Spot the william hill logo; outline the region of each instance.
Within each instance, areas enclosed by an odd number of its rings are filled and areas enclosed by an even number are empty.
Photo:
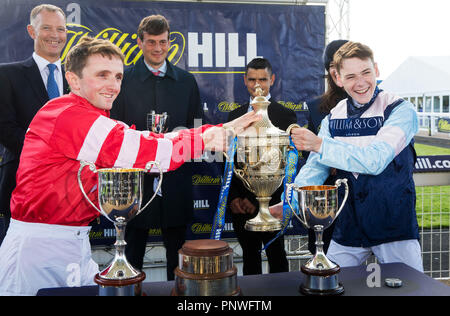
[[[231,102],[223,101],[218,104],[218,108],[220,112],[230,112],[242,106],[240,104]]]
[[[186,55],[188,68],[194,73],[213,73],[217,74],[226,73],[244,73],[245,65],[253,59],[257,57],[263,57],[257,54],[257,33],[205,33],[187,32],[187,39],[181,32],[172,31],[170,34],[170,45],[168,59],[172,64],[176,65],[184,55]],[[142,57],[142,53],[137,44],[137,34],[126,32],[113,27],[109,27],[97,32],[84,25],[72,23],[67,23],[68,31],[67,43],[61,58],[63,62],[70,48],[76,45],[82,37],[88,36],[108,40],[120,48],[125,57],[124,63],[127,67],[134,64]],[[239,51],[245,51],[247,55],[240,55]]]
[[[196,234],[200,234],[211,233],[212,229],[212,224],[208,223],[194,223],[191,225],[191,229],[192,233]],[[230,232],[234,231],[233,224],[231,223],[225,223],[224,227],[224,231],[226,232]]]
[[[303,103],[297,103],[289,101],[276,101],[285,107],[294,111],[308,111],[308,110],[307,106]],[[230,112],[242,106],[241,104],[233,102],[221,101],[217,106],[219,111],[222,112]]]
[[[192,184],[195,185],[221,185],[221,178],[220,176],[216,177],[213,177],[209,175],[199,175],[197,174],[192,176]]]
[[[124,63],[127,67],[134,64],[142,57],[142,52],[139,48],[136,41],[138,37],[136,33],[131,34],[112,27],[106,28],[95,34],[95,32],[88,27],[80,24],[67,23],[68,30],[67,33],[68,37],[66,46],[62,54],[61,60],[64,60],[69,50],[79,42],[81,38],[88,36],[108,40],[120,48],[125,57]],[[170,32],[170,47],[167,59],[173,64],[176,65],[182,57],[184,53],[186,45],[185,37],[179,32]]]
[[[293,102],[289,101],[279,101],[277,102],[281,104],[285,107],[294,111],[306,111],[308,110],[307,105],[306,107],[304,103],[299,103],[297,104]]]

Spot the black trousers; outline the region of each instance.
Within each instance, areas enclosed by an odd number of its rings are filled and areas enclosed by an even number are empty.
[[[130,264],[141,271],[143,267],[143,263],[147,241],[149,228],[145,228],[138,225],[133,225],[131,220],[126,229],[125,240],[127,244],[125,251],[126,256]],[[181,248],[185,241],[186,230],[186,226],[162,228],[162,233],[163,243],[166,250],[167,270],[167,281],[174,280],[174,271],[178,264],[178,250]]]
[[[235,232],[243,252],[243,275],[262,274],[262,260],[260,251],[264,245],[275,237],[278,232],[252,232],[244,229],[245,222],[253,216],[250,216],[238,214],[232,214],[232,219]],[[284,272],[289,272],[289,266],[284,246],[284,237],[280,235],[265,251],[268,259],[269,269],[269,273]]]

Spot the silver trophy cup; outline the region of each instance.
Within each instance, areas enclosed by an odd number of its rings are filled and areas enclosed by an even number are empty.
[[[134,286],[145,279],[145,273],[137,270],[130,265],[127,260],[124,253],[126,244],[124,237],[126,224],[146,208],[152,201],[156,194],[156,192],[143,208],[141,208],[143,192],[143,174],[147,172],[154,166],[159,169],[160,177],[158,189],[161,185],[162,179],[162,170],[157,162],[147,162],[145,169],[131,168],[116,168],[96,169],[95,165],[91,163],[82,161],[77,176],[80,189],[84,196],[93,207],[113,223],[117,232],[115,246],[115,256],[110,265],[105,269],[96,275],[94,280],[99,286],[99,292],[100,296],[130,296],[134,295]],[[89,199],[83,187],[81,176],[82,171],[87,165],[93,173],[98,173],[98,198],[99,208]]]
[[[148,130],[155,133],[163,133],[167,132],[168,116],[167,112],[163,112],[162,114],[156,114],[155,111],[150,111],[152,112],[147,114],[147,130]],[[156,184],[161,179],[157,176],[154,180],[154,190],[158,195],[162,196],[161,190],[160,188],[156,190]]]
[[[147,114],[147,129],[155,133],[162,133],[166,132],[168,119],[169,117],[168,115],[165,111],[161,114],[156,114],[155,111],[150,111],[152,112]]]
[[[323,231],[332,224],[341,211],[348,197],[348,188],[347,179],[340,179],[335,182],[335,185],[327,185],[299,187],[294,184],[287,184],[286,197],[290,197],[291,193],[296,194],[299,207],[298,213],[296,212],[287,198],[287,201],[293,213],[302,224],[307,228],[313,228],[316,236],[316,252],[313,257],[306,264],[301,267],[301,271],[305,274],[306,278],[300,287],[300,293],[307,295],[338,295],[344,293],[344,288],[338,281],[339,266],[328,259],[323,250],[323,240],[322,242]],[[345,195],[340,207],[338,209],[338,189],[342,183],[345,187]]]

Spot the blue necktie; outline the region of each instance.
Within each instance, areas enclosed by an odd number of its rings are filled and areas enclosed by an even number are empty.
[[[55,79],[54,74],[54,70],[55,70],[57,66],[54,64],[48,64],[49,72],[49,74],[47,82],[47,90],[49,98],[50,99],[52,99],[60,96],[58,86]]]

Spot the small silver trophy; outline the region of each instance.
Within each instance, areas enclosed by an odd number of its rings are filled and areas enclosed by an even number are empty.
[[[161,114],[156,114],[155,111],[150,111],[152,112],[147,114],[147,129],[155,133],[162,133],[166,132],[168,119],[169,117],[166,111]]]
[[[348,188],[347,179],[340,179],[335,182],[335,185],[328,185],[297,187],[295,184],[287,184],[286,197],[289,197],[291,193],[297,194],[297,198],[299,209],[298,216],[288,199],[286,199],[293,213],[302,224],[307,228],[313,228],[316,236],[316,254],[306,264],[301,267],[301,271],[305,274],[306,278],[304,282],[300,287],[300,293],[307,295],[339,295],[344,292],[344,288],[338,281],[339,266],[328,259],[323,250],[323,240],[322,242],[323,231],[330,226],[341,211],[348,197]],[[338,188],[341,184],[345,184],[345,195],[340,207],[338,209]]]
[[[154,110],[152,110],[151,113],[147,113],[147,130],[148,130],[155,133],[163,133],[167,132],[167,125],[169,116],[168,116],[167,112],[163,112],[162,114],[156,114]],[[160,196],[162,196],[161,187],[160,185],[158,189],[157,190],[157,185],[160,179],[159,177],[155,177],[153,187],[154,192]]]
[[[92,206],[114,224],[117,233],[115,245],[116,251],[115,256],[109,266],[95,276],[94,280],[99,286],[99,296],[134,296],[134,286],[145,279],[145,273],[137,270],[130,265],[125,256],[125,249],[126,243],[124,239],[126,224],[147,207],[155,197],[156,192],[143,208],[141,208],[143,192],[143,174],[147,172],[154,166],[159,169],[160,179],[158,189],[161,185],[162,179],[162,170],[157,162],[147,162],[145,169],[131,168],[116,168],[96,169],[96,166],[92,163],[81,161],[77,176],[80,189],[84,196]],[[98,198],[99,208],[92,202],[86,194],[81,181],[81,171],[88,165],[91,171],[98,174]]]

